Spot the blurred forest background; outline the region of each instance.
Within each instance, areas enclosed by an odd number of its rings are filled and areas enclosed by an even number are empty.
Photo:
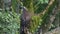
[[[0,0],[0,34],[20,34],[22,32],[22,29],[24,29],[24,32],[25,34],[60,34],[59,32],[60,32],[60,0]],[[24,26],[21,25],[21,24],[24,24]],[[22,28],[23,26],[24,28]],[[25,24],[24,23],[25,23]],[[27,25],[27,26],[26,25]],[[26,27],[25,27],[26,26]],[[21,31],[20,31],[21,30]]]

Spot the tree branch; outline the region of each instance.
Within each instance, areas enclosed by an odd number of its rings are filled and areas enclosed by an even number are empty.
[[[38,14],[39,15],[43,15],[48,12],[48,9],[52,6],[50,5],[54,5],[52,4],[56,1],[54,0],[50,0],[50,1],[47,7],[45,8],[47,9],[43,9],[45,10]]]

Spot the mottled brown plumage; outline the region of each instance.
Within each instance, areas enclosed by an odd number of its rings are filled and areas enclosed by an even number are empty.
[[[30,20],[31,18],[30,14],[26,8],[24,7],[23,6],[23,11],[21,17],[21,30],[22,32],[20,33],[25,32],[23,33],[27,34],[27,31],[30,25],[28,24],[30,24]]]

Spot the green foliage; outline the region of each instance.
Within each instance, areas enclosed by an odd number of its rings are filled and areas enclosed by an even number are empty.
[[[4,13],[0,12],[0,29],[1,27],[0,33],[2,33],[6,32],[6,34],[16,34],[19,28],[20,28],[20,23],[19,25],[20,21],[19,16],[21,15],[17,15],[15,12],[15,14],[11,13],[12,14],[6,13]]]
[[[17,0],[12,0],[12,6],[13,12],[16,12],[17,2]]]
[[[30,28],[30,32],[34,33],[37,29],[38,27],[39,29],[38,25],[39,27],[42,23],[41,24],[42,20],[41,17],[37,16],[32,16],[32,20]]]
[[[48,4],[47,5],[46,3],[37,5],[38,7],[39,8],[35,10],[36,15],[37,14],[41,12],[46,8]]]
[[[48,3],[49,0],[37,0],[42,3],[40,4],[47,3]]]
[[[35,0],[33,4],[34,8],[34,12],[37,14],[41,12],[47,7],[49,0]]]
[[[20,27],[20,14],[17,14],[16,11],[17,7],[17,3],[21,3],[21,7],[22,5],[25,6],[28,10],[28,11],[37,13],[37,14],[44,10],[47,6],[49,1],[50,0],[25,0],[22,2],[17,1],[19,0],[12,0],[12,11],[10,12],[4,12],[4,14],[1,10],[0,15],[0,34],[4,34],[5,31],[6,33],[7,34],[19,34],[18,30]],[[42,26],[42,23],[46,18],[48,15],[52,10],[54,6],[52,4],[52,7],[48,8],[48,12],[47,12],[42,16],[34,16],[36,15],[32,16],[32,21],[31,22],[29,31],[33,33],[32,34],[38,29],[41,24]],[[54,4],[55,6],[55,3]]]

